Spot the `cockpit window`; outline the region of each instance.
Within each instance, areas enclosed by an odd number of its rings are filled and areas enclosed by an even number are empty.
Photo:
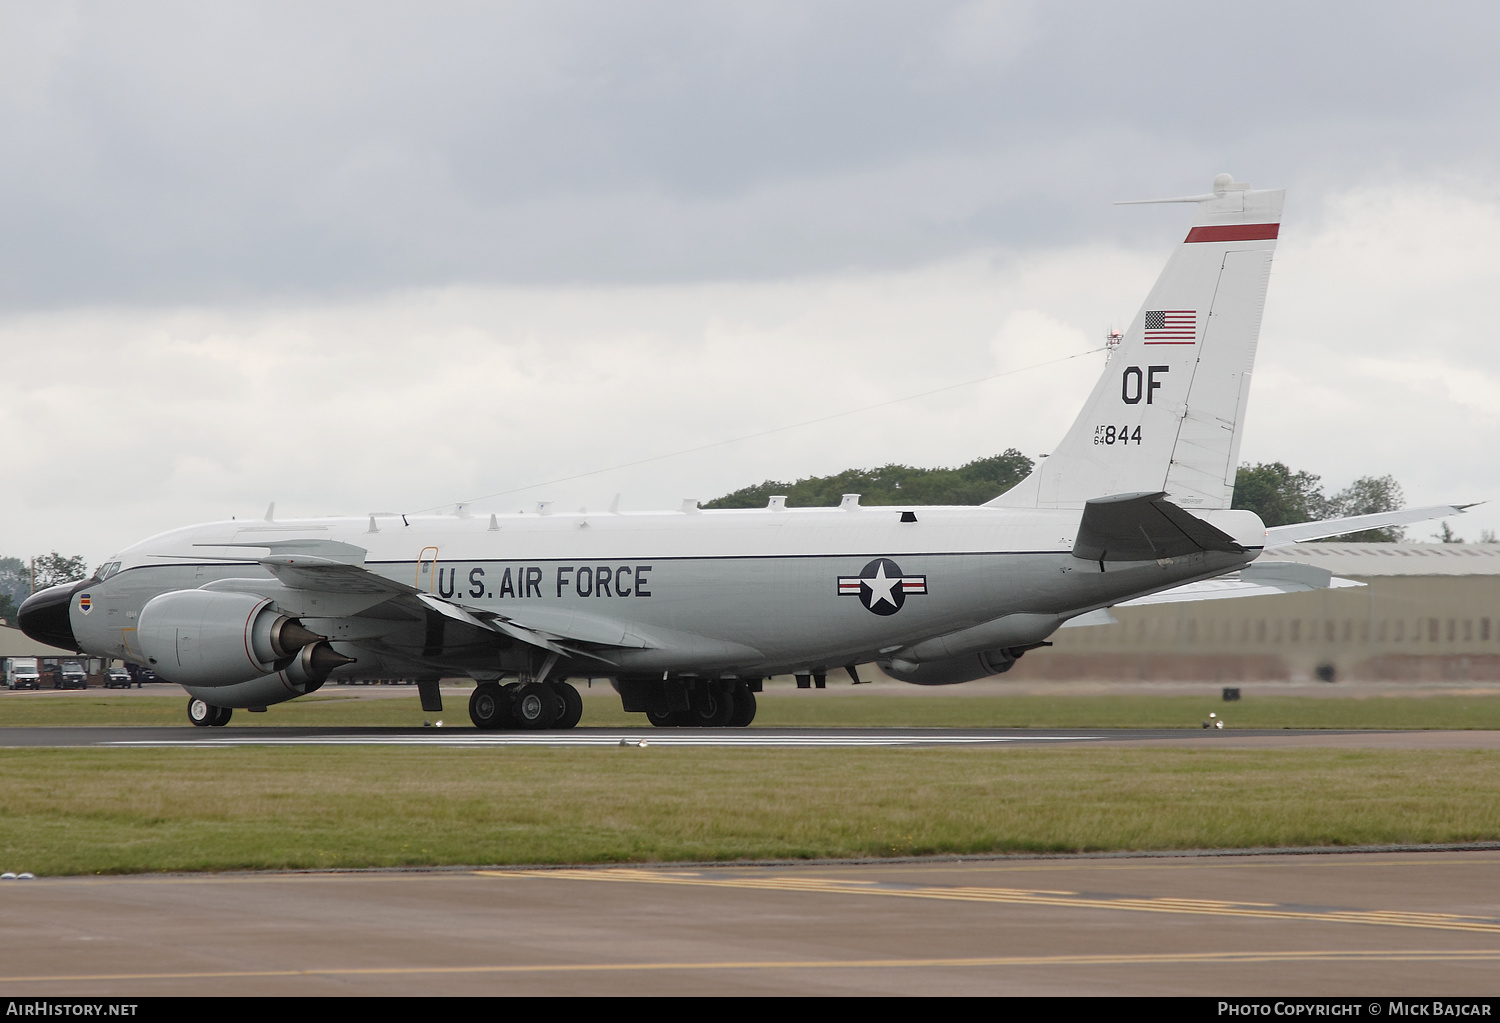
[[[121,561],[113,561],[101,565],[95,574],[100,581],[106,580],[119,571],[121,566]]]

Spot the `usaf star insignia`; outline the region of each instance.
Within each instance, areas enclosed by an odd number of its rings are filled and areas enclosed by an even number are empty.
[[[857,576],[838,576],[838,594],[849,596],[858,596],[864,607],[873,613],[884,616],[893,615],[901,609],[908,595],[927,593],[926,575],[905,575],[895,562],[886,558],[878,558],[868,563]]]

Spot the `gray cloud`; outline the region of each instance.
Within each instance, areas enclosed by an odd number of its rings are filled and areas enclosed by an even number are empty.
[[[528,486],[494,507],[605,505],[617,489],[629,507],[671,507],[753,482],[897,460],[950,465],[1012,445],[1046,451],[1071,420],[1098,367],[1082,360],[799,430],[533,490],[531,485],[1084,351],[1132,313],[1190,215],[1183,207],[1112,208],[1110,200],[1201,192],[1216,171],[1290,191],[1243,454],[1322,472],[1335,490],[1359,475],[1394,472],[1417,503],[1488,498],[1500,481],[1489,450],[1500,394],[1485,348],[1500,265],[1500,205],[1490,197],[1500,124],[1499,10],[1480,4],[1253,4],[759,3],[272,4],[0,4],[0,351],[15,391],[0,408],[6,470],[31,482],[7,506],[0,552],[84,551],[94,560],[144,534],[191,519],[258,513],[275,497],[285,514],[418,508]],[[1500,503],[1471,514],[1459,532],[1500,527]]]
[[[203,4],[8,6],[0,19],[0,271],[0,303],[12,310],[105,302],[158,303],[352,295],[443,284],[651,282],[786,276],[856,267],[901,268],[979,248],[1064,244],[1091,237],[1177,231],[1172,218],[1120,220],[1109,199],[1191,190],[1225,167],[1257,183],[1289,185],[1308,216],[1326,196],[1365,180],[1483,167],[1494,160],[1500,76],[1490,53],[1500,16],[1491,5],[1313,5],[1204,8],[1202,4],[548,3],[503,5]]]

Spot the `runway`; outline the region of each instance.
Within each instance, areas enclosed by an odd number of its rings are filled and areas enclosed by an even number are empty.
[[[1500,958],[1500,853],[1488,851],[1312,855],[1059,858],[705,867],[319,873],[54,879],[0,882],[0,995],[819,994],[902,994],[1493,995]]]
[[[1461,851],[1076,857],[556,869],[465,869],[56,878],[0,881],[0,996],[551,994],[903,994],[1492,995],[1500,968],[1500,850]],[[764,748],[879,746],[944,749],[1357,746],[1387,748],[1500,748],[1496,732],[1369,732],[1148,729],[590,729],[540,734],[451,728],[169,727],[0,728],[0,746],[110,749],[127,758],[133,749],[362,745],[457,749],[635,744]]]
[[[244,746],[341,746],[362,745],[469,748],[524,746],[581,747],[632,745],[753,748],[842,747],[980,747],[1078,745],[1158,745],[1227,748],[1328,747],[1414,749],[1473,748],[1500,749],[1500,731],[1249,730],[1151,729],[823,728],[671,729],[585,728],[554,732],[482,732],[470,727],[448,728],[288,727],[197,728],[186,726],[118,727],[0,727],[0,747],[201,748]]]

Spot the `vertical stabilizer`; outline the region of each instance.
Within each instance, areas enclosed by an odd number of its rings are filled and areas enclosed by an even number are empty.
[[[1253,190],[1224,173],[1215,179],[1213,194],[1158,201],[1197,203],[1197,214],[1184,242],[1179,245],[1115,350],[1081,414],[1063,440],[1024,481],[989,504],[1010,507],[1081,507],[1091,498],[1117,494],[1165,491],[1169,500],[1186,509],[1218,509],[1230,506],[1250,380],[1273,252],[1280,225],[1284,190]]]

